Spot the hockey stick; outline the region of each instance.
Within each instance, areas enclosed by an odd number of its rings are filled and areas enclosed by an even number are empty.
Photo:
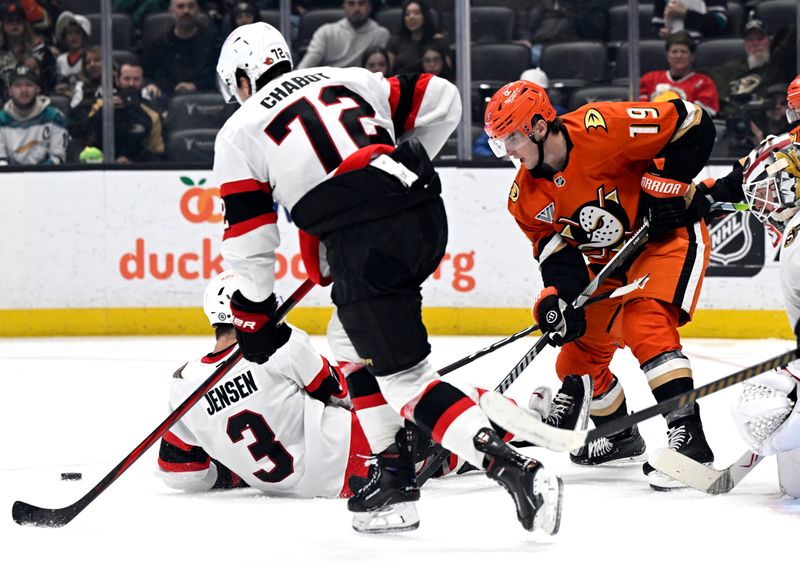
[[[521,338],[525,337],[540,329],[539,324],[534,324],[512,335],[502,339],[497,342],[446,366],[438,371],[439,375],[442,376],[458,369]],[[616,298],[626,295],[634,290],[644,288],[651,275],[649,273],[625,285],[602,293],[590,298],[583,306],[587,306],[607,299]]]
[[[573,307],[577,308],[584,306],[606,278],[619,268],[636,251],[645,243],[648,237],[649,223],[645,219],[640,227],[605,266],[597,274],[573,302]],[[545,333],[494,389],[494,393],[499,396],[507,391],[511,385],[541,351],[548,345],[549,335]],[[419,485],[424,484],[448,458],[450,454],[446,449],[440,448],[416,478]],[[649,278],[649,274],[644,277],[645,281]]]
[[[765,458],[749,450],[727,468],[719,470],[707,466],[669,448],[661,448],[650,454],[648,461],[655,469],[690,487],[709,494],[715,495],[729,492]]]
[[[12,508],[12,517],[17,524],[30,524],[38,526],[61,527],[69,523],[118,478],[158,440],[216,384],[243,356],[238,347],[214,372],[149,435],[98,483],[81,498],[73,504],[60,508],[43,508],[20,501],[15,501]],[[279,322],[315,286],[311,280],[306,280],[298,288],[276,311],[274,318]]]
[[[556,451],[575,450],[594,440],[622,431],[640,422],[658,415],[663,415],[673,410],[687,405],[701,398],[773,369],[782,367],[800,357],[796,348],[787,352],[723,377],[710,383],[626,416],[621,417],[591,430],[565,430],[552,427],[495,393],[487,393],[482,396],[480,402],[481,407],[491,420],[505,429],[530,442]]]

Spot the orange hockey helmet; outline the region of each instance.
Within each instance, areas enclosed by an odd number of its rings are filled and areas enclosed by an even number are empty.
[[[787,103],[788,107],[787,112],[787,118],[790,123],[794,122],[800,119],[800,74],[789,84],[787,91]]]
[[[535,119],[540,118],[549,123],[556,118],[556,112],[544,88],[532,82],[524,80],[518,80],[505,85],[494,94],[487,105],[484,120],[484,129],[489,137],[489,144],[495,154],[499,157],[507,156],[508,152],[518,147],[530,137]]]

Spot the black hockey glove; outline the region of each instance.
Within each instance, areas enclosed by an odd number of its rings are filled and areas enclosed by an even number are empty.
[[[679,227],[685,227],[690,223],[684,197],[657,198],[647,193],[642,192],[640,196],[639,209],[640,217],[647,219],[649,223],[649,238],[654,241],[663,237],[666,233]]]
[[[558,296],[558,290],[551,286],[542,290],[536,300],[533,310],[533,315],[543,334],[549,334],[549,344],[556,346],[561,346],[566,343],[576,340],[584,334],[586,330],[585,312],[583,308],[575,308]]]
[[[290,327],[284,323],[277,323],[273,320],[277,307],[276,297],[273,293],[265,300],[261,302],[252,302],[242,295],[240,291],[236,291],[232,296],[230,302],[234,325],[239,346],[245,358],[256,363],[263,364],[282,346],[288,342],[292,332]]]

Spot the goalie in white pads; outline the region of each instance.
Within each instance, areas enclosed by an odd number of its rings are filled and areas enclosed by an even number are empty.
[[[787,134],[767,138],[749,154],[744,164],[742,187],[752,215],[782,234],[780,253],[780,280],[783,300],[789,321],[800,343],[800,238],[800,145],[795,141],[796,135]],[[800,409],[797,404],[800,381],[800,367],[796,362],[783,369],[760,376],[745,383],[734,413],[737,426],[741,434],[754,451],[761,455],[777,455],[779,481],[782,492],[793,497],[800,497]]]
[[[238,342],[246,359],[263,363],[288,339],[290,329],[275,323],[275,252],[279,245],[274,203],[287,208],[301,233],[301,249],[308,273],[317,283],[332,282],[332,299],[347,336],[365,368],[350,370],[347,380],[354,406],[374,457],[367,484],[348,501],[355,530],[366,532],[408,531],[419,526],[415,503],[420,498],[405,420],[411,421],[438,443],[486,473],[512,493],[520,522],[529,532],[540,526],[555,531],[560,507],[560,480],[547,474],[539,462],[522,455],[504,443],[482,411],[466,393],[439,377],[426,358],[431,350],[421,315],[421,284],[434,272],[443,257],[447,240],[447,224],[439,179],[431,162],[461,118],[461,105],[457,88],[446,80],[427,74],[401,75],[387,79],[361,68],[319,67],[294,71],[288,45],[276,29],[262,22],[234,29],[222,46],[217,68],[220,89],[226,99],[242,104],[217,134],[213,171],[225,205],[225,228],[221,252],[239,279],[240,288],[230,300]]]

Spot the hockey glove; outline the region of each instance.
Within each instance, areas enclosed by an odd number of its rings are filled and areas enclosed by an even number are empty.
[[[266,300],[259,302],[250,301],[237,290],[232,296],[230,302],[234,325],[239,346],[245,358],[250,361],[260,364],[264,363],[282,346],[288,342],[291,335],[291,329],[286,323],[276,323],[273,318],[277,309],[277,303],[275,295],[271,294]]]
[[[575,308],[558,296],[558,290],[554,287],[550,286],[540,292],[534,304],[533,313],[535,319],[543,333],[549,334],[549,344],[559,346],[577,339],[585,333],[586,329],[585,313],[583,308]]]
[[[646,193],[640,194],[639,213],[642,218],[646,218],[649,222],[649,238],[654,241],[663,237],[666,233],[679,227],[685,227],[689,222],[689,218],[684,197],[658,198]]]

